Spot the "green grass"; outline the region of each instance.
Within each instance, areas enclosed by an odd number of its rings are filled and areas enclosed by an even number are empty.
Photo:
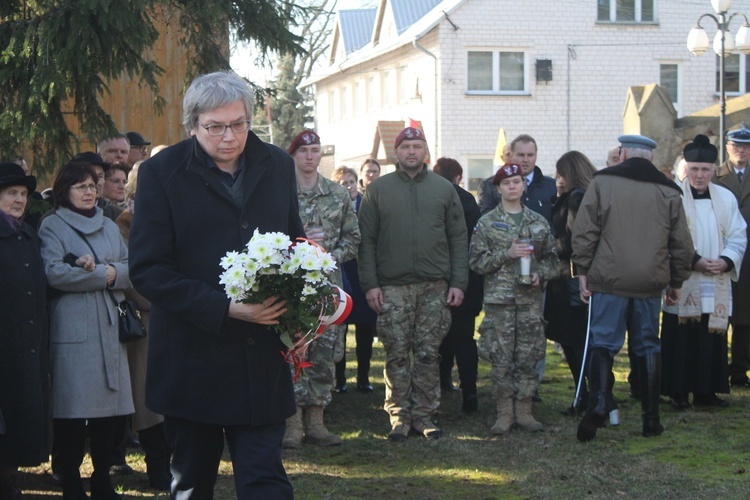
[[[325,416],[328,429],[343,436],[344,445],[327,449],[306,445],[300,450],[284,450],[284,462],[298,499],[410,498],[434,499],[557,498],[750,498],[750,389],[733,390],[728,409],[675,411],[667,404],[662,405],[663,436],[647,439],[641,437],[640,403],[629,398],[626,379],[628,368],[624,351],[615,360],[616,379],[615,395],[620,405],[621,425],[600,430],[596,439],[583,445],[574,438],[578,419],[559,414],[572,402],[574,383],[566,365],[548,343],[545,381],[539,386],[543,402],[534,404],[534,414],[545,426],[544,432],[532,434],[515,431],[497,440],[487,436],[495,417],[488,363],[480,360],[479,383],[479,413],[470,416],[460,413],[461,397],[459,392],[445,395],[435,421],[446,434],[438,442],[415,437],[398,444],[387,442],[388,418],[383,409],[383,347],[377,343],[371,372],[376,391],[365,395],[354,390],[355,357],[352,333],[349,337],[349,394],[336,394]],[[149,489],[141,450],[132,450],[127,461],[138,471],[133,475],[114,478],[128,497],[167,497]],[[19,484],[31,499],[62,495],[60,488],[51,485],[48,464],[34,469],[25,469]],[[216,491],[216,499],[230,499],[235,497],[228,452],[224,454]],[[90,463],[85,464],[84,475],[90,473]]]

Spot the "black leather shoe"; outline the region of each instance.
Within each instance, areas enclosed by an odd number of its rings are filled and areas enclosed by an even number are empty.
[[[749,379],[745,376],[743,377],[731,377],[730,380],[730,385],[734,387],[750,388],[750,379]]]
[[[465,396],[463,400],[462,407],[462,412],[467,413],[474,413],[478,411],[478,399],[476,394],[470,394]]]
[[[346,385],[338,385],[334,387],[334,392],[339,393],[347,393],[348,391],[348,389]]]
[[[368,384],[358,384],[356,389],[360,392],[368,393],[373,392],[374,389],[372,385]]]
[[[671,396],[671,404],[674,409],[679,410],[684,410],[690,408],[690,404],[688,400],[688,395],[681,395],[677,396]]]
[[[724,408],[729,406],[730,404],[728,401],[721,399],[713,393],[710,394],[694,395],[693,400],[693,404],[697,406],[703,406]]]
[[[450,383],[446,384],[441,384],[441,391],[445,393],[449,393],[460,389],[454,385],[452,384],[454,383]]]

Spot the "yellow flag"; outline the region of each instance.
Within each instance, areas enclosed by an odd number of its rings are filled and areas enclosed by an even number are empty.
[[[506,134],[504,129],[500,127],[497,141],[496,150],[493,162],[493,165],[496,167],[502,166],[505,162],[503,158],[503,153],[506,143]]]

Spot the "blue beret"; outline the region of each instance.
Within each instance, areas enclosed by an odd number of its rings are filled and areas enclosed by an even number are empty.
[[[640,135],[623,135],[618,137],[618,140],[623,148],[627,148],[630,147],[634,148],[652,150],[657,147],[657,143],[651,139],[647,137]]]
[[[727,133],[727,140],[738,143],[750,143],[750,130],[743,127],[738,129],[731,131]]]

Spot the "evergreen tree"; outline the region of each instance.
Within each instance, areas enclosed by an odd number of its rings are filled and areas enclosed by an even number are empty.
[[[116,131],[112,120],[97,100],[108,92],[107,81],[126,75],[155,91],[157,109],[164,105],[156,78],[166,70],[158,66],[148,52],[159,36],[153,22],[158,15],[179,26],[181,42],[190,55],[186,81],[198,74],[229,68],[226,41],[231,28],[239,40],[255,41],[263,59],[269,53],[293,53],[301,51],[301,38],[290,30],[307,11],[290,0],[133,0],[1,0],[0,5],[0,158],[13,158],[21,146],[33,152],[36,171],[49,171],[72,156],[71,142],[76,139],[70,129],[74,120],[80,125],[81,133],[92,139]]]

